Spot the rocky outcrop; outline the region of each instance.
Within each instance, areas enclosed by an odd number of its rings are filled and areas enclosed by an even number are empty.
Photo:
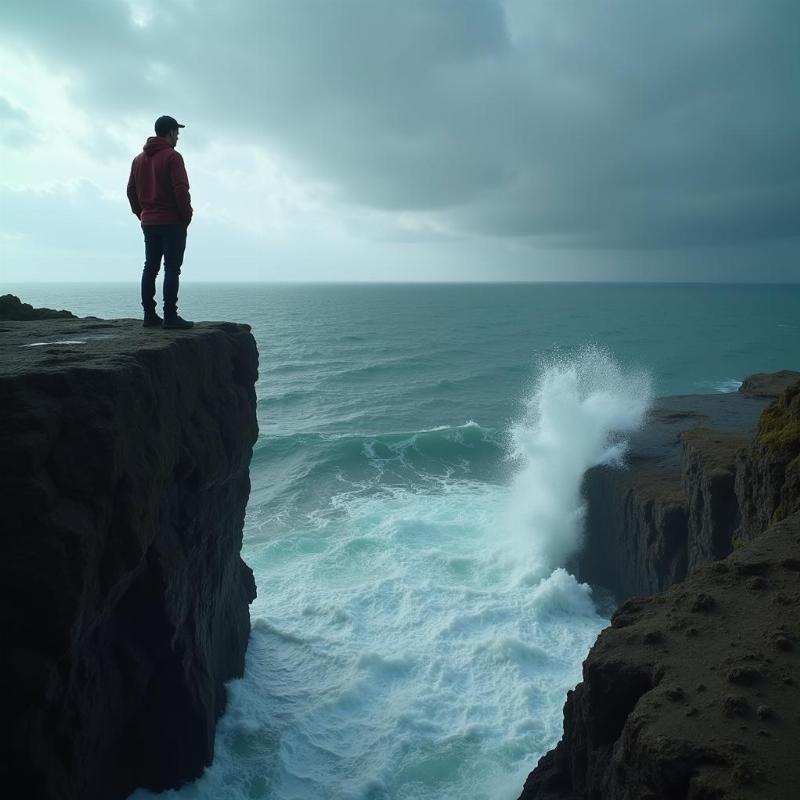
[[[780,398],[768,407],[760,419],[755,440],[750,448],[740,453],[737,465],[736,492],[741,513],[741,523],[737,537],[744,541],[749,541],[773,521],[782,519],[800,509],[800,381],[786,390]]]
[[[738,391],[742,394],[749,397],[764,397],[771,401],[781,396],[788,387],[800,379],[800,372],[789,370],[782,370],[774,373],[756,373],[745,378]]]
[[[664,589],[685,577],[687,565],[687,528],[688,512],[680,481],[680,472],[677,468],[663,471],[643,469],[630,472],[602,467],[589,470],[584,481],[584,495],[587,511],[585,544],[573,569],[581,580],[608,589],[618,598],[652,593]]]
[[[800,559],[800,514],[795,514],[723,561],[703,566],[683,583],[654,598],[628,600],[613,616],[611,626],[602,632],[583,665],[583,680],[568,697],[564,712],[564,736],[556,748],[544,756],[526,782],[520,800],[676,800],[680,798],[765,798],[783,800],[796,799],[800,776],[797,743],[800,732]]]
[[[681,436],[682,452],[681,487],[688,508],[687,529],[687,573],[691,573],[701,565],[727,556],[733,549],[733,534],[739,522],[739,510],[735,490],[738,453],[749,445],[752,436],[746,434],[696,429],[684,432]]]
[[[545,755],[528,778],[520,800],[648,800],[750,798],[781,800],[796,797],[800,774],[795,745],[800,735],[800,480],[800,380],[763,410],[751,443],[738,434],[706,428],[681,431],[681,488],[686,504],[687,578],[657,596],[632,598],[621,605],[583,663],[583,681],[568,696],[564,711],[564,735],[556,748]],[[640,509],[655,496],[652,477],[638,485]],[[747,391],[763,392],[777,384],[766,376],[760,376]],[[628,476],[628,505],[636,504],[636,476]],[[652,526],[646,532],[657,538],[665,529]],[[629,532],[644,522],[641,516],[629,522]],[[650,542],[649,558],[657,558],[656,542]]]
[[[67,318],[77,318],[70,311],[64,310],[57,311],[49,308],[35,308],[28,304],[23,302],[17,296],[10,294],[0,296],[0,321],[27,321],[44,319]]]
[[[571,567],[582,581],[609,589],[620,603],[629,597],[658,593],[684,578],[698,566],[732,551],[741,513],[736,496],[751,479],[745,478],[739,452],[751,443],[761,413],[780,391],[800,378],[800,373],[788,371],[769,375],[755,375],[745,381],[739,393],[659,398],[652,410],[644,430],[632,436],[625,469],[602,466],[588,470],[582,486],[587,508],[585,546]],[[777,479],[783,480],[783,468],[776,467]],[[752,507],[762,507],[756,497]]]
[[[257,351],[248,326],[203,322],[187,333],[142,329],[140,321],[64,320],[0,323],[0,503],[4,511],[0,542],[0,690],[3,710],[0,780],[8,797],[95,800],[125,798],[137,785],[160,791],[196,777],[211,760],[216,721],[225,707],[225,681],[242,674],[249,629],[248,606],[256,594],[252,573],[240,557],[251,451],[257,435],[254,383],[257,375]]]

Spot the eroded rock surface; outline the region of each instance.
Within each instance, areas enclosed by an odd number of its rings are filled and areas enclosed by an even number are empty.
[[[748,376],[743,382],[738,391],[748,397],[764,397],[772,401],[781,395],[787,387],[800,380],[800,372],[789,370],[782,370],[774,373],[758,373]]]
[[[800,377],[800,373],[785,371],[777,374],[752,376],[743,383],[742,391],[726,394],[665,397],[658,400],[651,411],[644,429],[631,437],[626,469],[598,466],[587,471],[583,487],[587,508],[585,546],[572,566],[580,580],[609,589],[620,603],[629,597],[654,594],[683,579],[698,566],[732,551],[740,519],[738,495],[743,479],[735,477],[743,470],[737,455],[752,443],[761,412],[782,392]],[[752,508],[764,508],[758,496],[752,500]],[[763,530],[767,523],[759,517],[753,525]],[[783,468],[778,466],[776,480],[783,480]],[[765,488],[763,492],[774,492],[774,480]],[[751,477],[746,478],[748,488],[753,482]]]
[[[564,710],[564,734],[558,746],[543,757],[526,782],[520,800],[715,800],[745,798],[796,799],[800,776],[797,743],[800,739],[800,483],[796,477],[800,455],[800,384],[791,384],[762,412],[752,443],[742,443],[741,435],[706,428],[682,431],[682,488],[687,501],[687,554],[696,553],[687,578],[657,596],[631,598],[621,605],[583,663],[583,680],[568,697]],[[654,495],[651,484],[645,482],[646,500]],[[730,547],[734,550],[723,560],[713,560]]]
[[[739,509],[735,491],[737,455],[742,449],[748,447],[752,438],[751,434],[695,429],[681,434],[682,452],[681,486],[688,510],[687,547],[687,572],[690,573],[703,564],[727,556],[733,549],[732,534],[739,523]]]
[[[724,560],[701,567],[683,583],[656,597],[629,600],[618,609],[609,628],[602,632],[584,664],[582,682],[567,698],[563,739],[555,749],[544,756],[527,780],[520,800],[593,800],[675,800],[679,798],[768,798],[772,800],[796,799],[800,776],[797,748],[800,732],[800,514],[794,514]]]
[[[224,682],[242,674],[250,623],[248,607],[255,595],[253,575],[240,556],[244,515],[249,492],[249,461],[257,433],[254,384],[257,374],[257,350],[247,325],[201,323],[187,333],[142,329],[140,321],[64,320],[0,323],[0,502],[4,512],[0,543],[0,693],[3,711],[0,778],[7,797],[104,799],[125,798],[137,785],[160,790],[195,778],[212,759],[215,725],[226,704]]]
[[[755,439],[750,447],[739,454],[736,482],[736,492],[741,514],[741,522],[737,537],[745,541],[751,540],[771,522],[785,518],[800,509],[800,380],[786,390],[781,397],[769,406],[760,419]]]
[[[44,319],[65,318],[76,318],[72,312],[65,310],[57,310],[46,308],[35,308],[27,303],[23,303],[17,296],[10,294],[0,296],[0,321],[28,321]]]

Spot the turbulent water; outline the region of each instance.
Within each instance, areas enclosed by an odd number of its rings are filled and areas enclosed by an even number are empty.
[[[562,569],[581,544],[583,511],[579,483],[586,468],[599,462],[624,466],[625,435],[641,424],[652,394],[733,391],[747,373],[797,367],[799,287],[625,286],[201,286],[185,283],[182,311],[189,317],[249,321],[260,346],[258,409],[260,432],[251,467],[252,491],[246,521],[244,556],[255,572],[260,594],[251,609],[253,628],[244,680],[232,683],[230,707],[219,725],[214,764],[198,782],[166,797],[290,800],[513,800],[527,773],[560,736],[564,695],[579,679],[581,661],[606,619],[592,592]],[[135,286],[12,286],[26,301],[102,316],[137,315]]]

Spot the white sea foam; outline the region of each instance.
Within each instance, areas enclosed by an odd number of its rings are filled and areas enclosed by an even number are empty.
[[[626,376],[603,352],[585,351],[576,361],[552,364],[542,377],[512,435],[519,468],[511,487],[443,479],[411,488],[385,485],[377,492],[350,486],[288,534],[273,540],[245,540],[245,558],[255,571],[260,592],[250,611],[254,621],[244,680],[233,683],[228,711],[218,727],[215,762],[196,784],[164,796],[210,800],[452,800],[466,796],[478,800],[514,800],[537,757],[560,737],[564,693],[579,680],[581,660],[605,621],[595,610],[589,590],[558,565],[578,545],[581,514],[579,488],[581,473],[590,464],[619,459],[622,449],[613,432],[630,431],[640,423],[647,401],[647,380],[642,376]],[[508,565],[524,560],[529,580],[513,579]],[[512,520],[515,536],[503,535]]]
[[[728,393],[737,392],[743,383],[740,379],[728,378],[715,385],[715,390],[720,393]]]
[[[482,800],[511,800],[535,759],[558,738],[564,693],[578,680],[582,656],[605,621],[594,611],[587,589],[560,570],[533,588],[508,580],[503,540],[493,535],[509,500],[508,488],[463,482],[445,485],[434,495],[401,489],[370,496],[346,496],[334,515],[310,520],[308,529],[295,531],[291,548],[283,538],[244,553],[257,575],[259,595],[252,608],[254,622],[244,679],[233,684],[229,709],[219,726],[214,764],[197,783],[167,797],[303,800],[447,800],[465,795]]]
[[[743,383],[739,378],[729,378],[698,381],[695,385],[697,391],[701,393],[708,393],[712,392],[719,393],[730,393],[737,392]]]

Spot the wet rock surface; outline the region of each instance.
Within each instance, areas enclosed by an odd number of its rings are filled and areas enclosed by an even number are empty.
[[[5,513],[0,539],[0,690],[3,712],[0,775],[7,796],[33,798],[123,799],[138,785],[160,790],[195,778],[211,760],[216,722],[225,707],[225,681],[242,674],[249,629],[249,604],[256,594],[252,573],[240,558],[244,513],[249,491],[249,461],[257,433],[254,384],[257,374],[257,351],[248,327],[229,323],[200,323],[188,333],[143,329],[137,320],[58,319],[28,322],[0,322],[0,502]]]

